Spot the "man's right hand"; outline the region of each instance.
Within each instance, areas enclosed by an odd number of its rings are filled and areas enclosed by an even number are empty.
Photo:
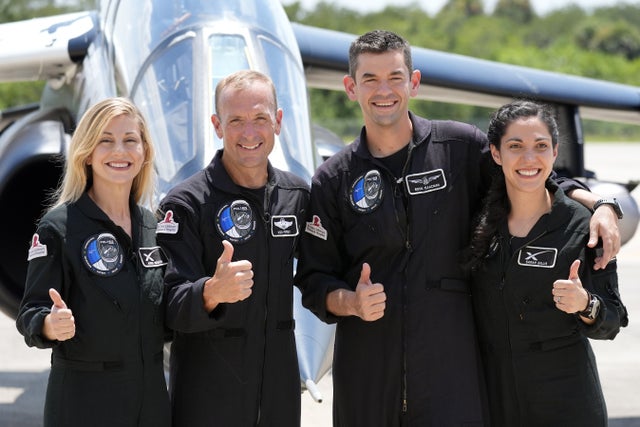
[[[232,261],[234,250],[233,245],[224,239],[223,243],[223,252],[217,261],[216,269],[214,275],[204,283],[203,298],[206,311],[211,311],[221,303],[233,303],[244,300],[252,294],[253,278],[252,263],[246,260],[236,261]]]
[[[386,296],[383,285],[379,283],[372,283],[370,277],[371,269],[368,263],[363,263],[361,273],[355,292],[354,308],[357,316],[366,321],[374,321],[383,317],[386,304]]]

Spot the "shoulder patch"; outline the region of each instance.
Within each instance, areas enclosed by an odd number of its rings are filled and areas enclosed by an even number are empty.
[[[157,224],[156,234],[177,234],[179,229],[179,223],[175,222],[174,218],[174,214],[172,210],[168,210],[165,214],[164,219]]]
[[[33,259],[47,256],[48,252],[47,251],[47,245],[42,244],[39,239],[39,234],[35,233],[32,238],[30,248],[29,248],[27,261],[31,261]]]
[[[323,240],[327,240],[328,234],[326,229],[322,225],[319,216],[313,214],[312,222],[306,222],[305,232],[319,238]]]

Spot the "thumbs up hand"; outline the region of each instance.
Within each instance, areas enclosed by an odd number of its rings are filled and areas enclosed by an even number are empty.
[[[67,306],[60,295],[55,289],[51,288],[49,291],[49,295],[52,302],[51,312],[45,317],[42,334],[49,340],[65,341],[75,337],[75,320],[72,312]]]
[[[213,276],[205,282],[203,293],[204,306],[207,311],[212,311],[219,303],[233,303],[244,300],[252,294],[253,278],[252,264],[248,260],[232,261],[234,250],[233,246],[229,241],[223,240],[223,251],[221,255],[217,260],[216,269]]]
[[[368,263],[363,263],[361,272],[355,292],[354,308],[357,316],[366,321],[374,321],[383,317],[386,304],[386,296],[383,285],[379,283],[372,283],[370,277],[371,269]]]
[[[560,310],[570,314],[585,310],[589,302],[589,296],[587,292],[582,286],[578,273],[580,265],[580,260],[576,260],[572,263],[567,280],[556,280],[553,285],[552,294],[556,307]]]

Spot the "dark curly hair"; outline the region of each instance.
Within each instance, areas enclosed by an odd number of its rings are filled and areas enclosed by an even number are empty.
[[[506,220],[511,208],[507,194],[504,174],[500,166],[496,165],[493,171],[492,182],[483,203],[482,208],[477,217],[470,244],[465,253],[465,267],[471,270],[477,270],[481,265],[483,260],[487,255],[493,242],[496,237],[499,226]],[[553,148],[557,146],[559,138],[559,131],[553,109],[547,105],[528,100],[517,100],[504,105],[494,112],[489,123],[487,135],[490,144],[500,149],[502,139],[508,126],[518,119],[530,117],[538,117],[547,127],[552,139]]]

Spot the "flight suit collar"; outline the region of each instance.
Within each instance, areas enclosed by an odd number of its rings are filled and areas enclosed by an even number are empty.
[[[408,112],[413,128],[413,134],[412,141],[409,143],[415,146],[420,145],[429,139],[432,131],[432,121],[418,116],[410,111]],[[366,159],[372,159],[373,157],[370,152],[366,143],[366,127],[363,125],[359,136],[354,141],[352,145],[353,153],[359,157]]]
[[[86,190],[80,197],[75,204],[80,211],[87,217],[105,224],[111,228],[113,227],[119,229],[107,215],[89,196]],[[142,215],[139,207],[132,196],[130,196],[129,203],[132,226],[132,235],[135,235],[141,229],[140,225],[142,222]]]
[[[228,174],[222,162],[223,149],[219,149],[216,153],[210,164],[206,167],[205,171],[207,179],[212,186],[228,193],[237,194],[242,193],[242,187],[233,182],[231,178]],[[268,174],[267,187],[273,187],[275,184],[275,176],[274,169],[270,162],[268,162],[267,169]]]
[[[536,223],[528,236],[535,237],[556,229],[562,227],[566,226],[567,220],[574,215],[575,206],[568,203],[568,198],[562,189],[549,177],[545,184],[546,188],[552,193],[554,198],[552,203],[551,212],[543,215],[540,221]],[[510,235],[506,221],[500,229],[501,236],[506,239]]]

